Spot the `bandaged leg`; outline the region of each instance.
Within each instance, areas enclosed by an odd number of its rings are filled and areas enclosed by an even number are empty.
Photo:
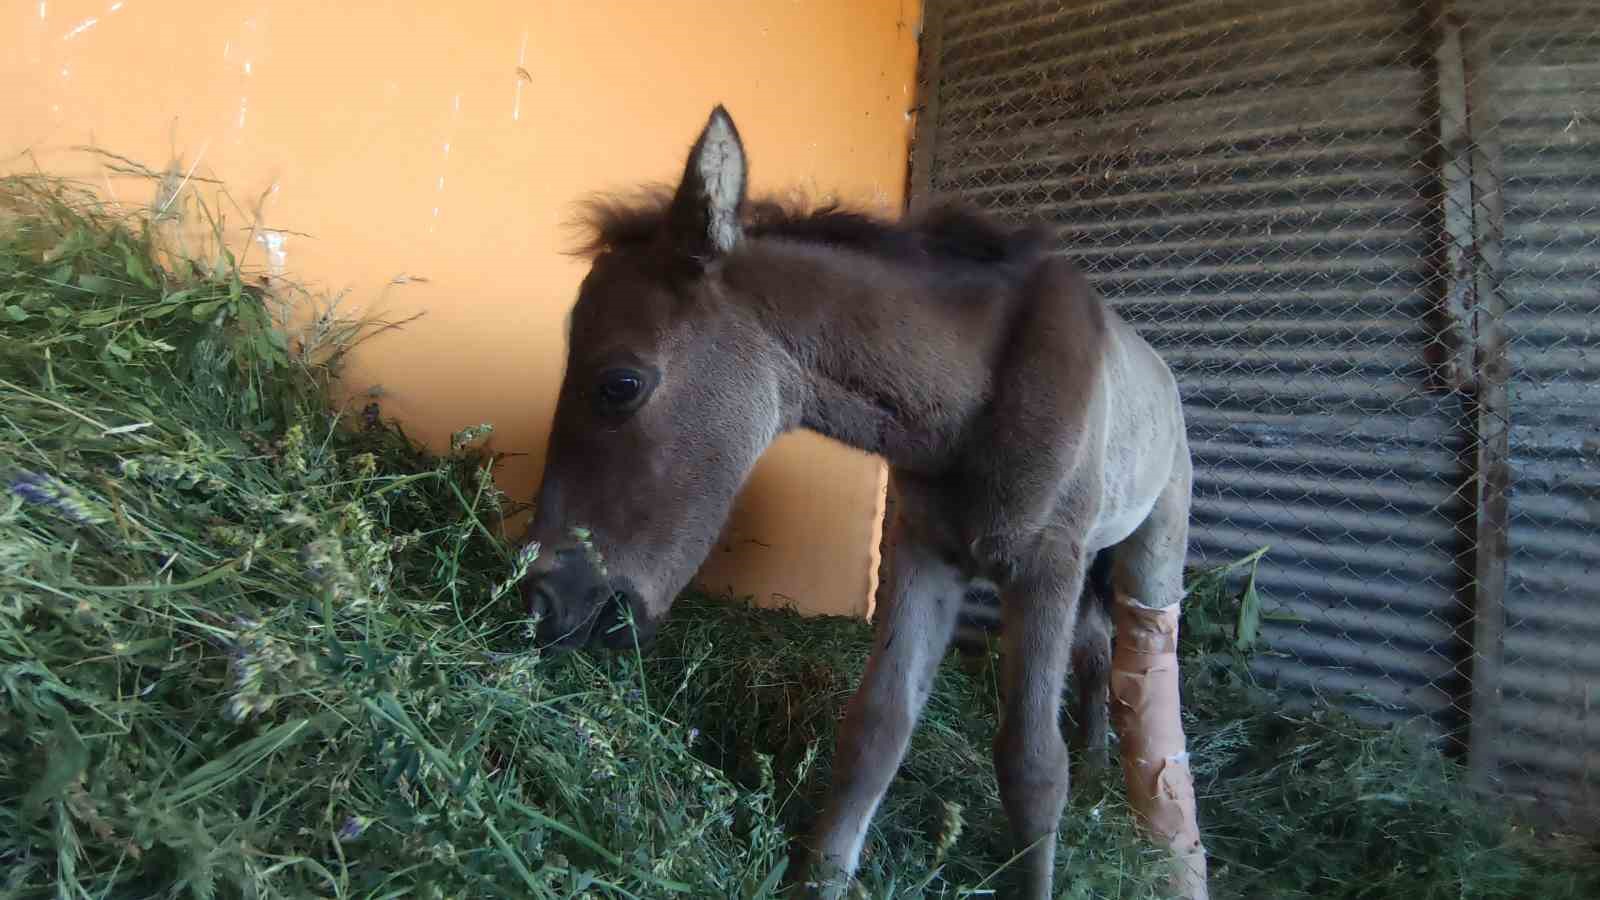
[[[1198,831],[1195,795],[1181,719],[1177,653],[1179,610],[1177,603],[1160,610],[1118,593],[1112,611],[1115,635],[1110,681],[1112,720],[1117,733],[1130,805],[1142,825],[1174,853],[1174,886],[1181,897],[1197,900],[1206,899],[1206,853]]]

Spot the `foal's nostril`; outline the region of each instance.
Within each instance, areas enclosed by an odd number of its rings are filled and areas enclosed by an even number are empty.
[[[655,630],[653,623],[640,619],[639,598],[629,590],[609,591],[596,605],[596,620],[590,642],[613,649],[629,648],[650,644]]]
[[[541,579],[533,585],[529,599],[529,614],[537,616],[549,616],[555,608],[555,599],[554,595],[545,581]]]
[[[599,601],[596,605],[596,631],[610,631],[615,629],[617,625],[625,621],[628,604],[626,596],[622,592],[608,591]]]
[[[593,566],[588,556],[580,550],[562,550],[550,556],[551,562],[548,571],[531,574],[523,590],[528,614],[537,619],[535,637],[541,645],[553,648],[572,648],[620,640],[619,634],[630,633],[623,625],[636,605],[636,599],[617,591],[615,585]]]

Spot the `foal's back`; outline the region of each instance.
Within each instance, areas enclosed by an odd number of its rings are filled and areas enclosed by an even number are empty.
[[[1087,530],[1091,552],[1122,540],[1143,520],[1186,452],[1181,404],[1172,372],[1149,344],[1106,303],[1074,262],[1049,253],[1049,234],[1037,225],[1012,230],[983,215],[954,206],[936,207],[912,223],[927,253],[945,260],[944,267],[958,274],[940,287],[957,295],[947,315],[971,314],[958,307],[971,303],[986,304],[992,333],[975,338],[991,348],[986,420],[969,436],[969,453],[982,453],[983,488],[999,493],[994,526],[1032,532],[1050,525]]]

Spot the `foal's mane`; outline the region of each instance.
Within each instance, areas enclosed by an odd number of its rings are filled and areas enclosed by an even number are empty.
[[[770,237],[839,248],[907,262],[918,261],[982,264],[1010,263],[1033,260],[1048,249],[1049,232],[1036,225],[1010,229],[994,218],[957,202],[941,202],[899,222],[844,207],[834,199],[811,207],[803,199],[784,201],[768,197],[746,202],[742,224],[747,237]],[[574,255],[591,258],[606,252],[644,247],[663,232],[673,195],[671,187],[656,185],[640,189],[634,196],[596,195],[585,202],[575,223],[585,234]]]

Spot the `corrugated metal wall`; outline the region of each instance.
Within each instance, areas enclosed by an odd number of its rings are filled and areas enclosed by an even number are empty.
[[[1505,232],[1501,278],[1510,364],[1512,488],[1509,562],[1497,768],[1510,788],[1546,802],[1570,800],[1592,811],[1600,806],[1600,32],[1600,3],[1553,3],[1510,9],[1505,2],[1477,2],[1468,8],[1486,66],[1478,75],[1488,85],[1491,122],[1483,139],[1497,144],[1503,188]]]
[[[1301,621],[1269,623],[1264,636],[1283,655],[1260,658],[1261,674],[1292,694],[1336,694],[1367,718],[1422,721],[1466,744],[1470,713],[1486,701],[1474,689],[1474,606],[1500,603],[1474,550],[1486,520],[1479,500],[1478,383],[1469,371],[1477,343],[1470,274],[1483,266],[1471,230],[1484,218],[1446,214],[1455,190],[1472,209],[1474,185],[1448,172],[1468,124],[1461,73],[1461,57],[1443,58],[1444,25],[1479,11],[1408,0],[1118,2],[929,0],[924,25],[922,117],[913,156],[913,203],[939,195],[1056,223],[1062,247],[1173,365],[1184,395],[1197,468],[1192,552],[1198,565],[1228,561],[1270,544],[1257,580],[1271,605]],[[1594,442],[1596,347],[1597,119],[1580,122],[1581,136],[1552,152],[1575,107],[1595,117],[1596,52],[1566,41],[1571,60],[1550,58],[1550,45],[1509,33],[1478,78],[1493,79],[1495,103],[1517,110],[1504,120],[1506,325],[1511,331],[1513,417],[1510,587],[1504,599],[1504,696],[1490,691],[1500,723],[1530,736],[1499,759],[1523,789],[1595,764],[1597,726],[1584,715],[1597,697],[1596,662],[1577,661],[1600,627],[1594,575],[1599,443]],[[1566,13],[1593,3],[1540,6]]]

